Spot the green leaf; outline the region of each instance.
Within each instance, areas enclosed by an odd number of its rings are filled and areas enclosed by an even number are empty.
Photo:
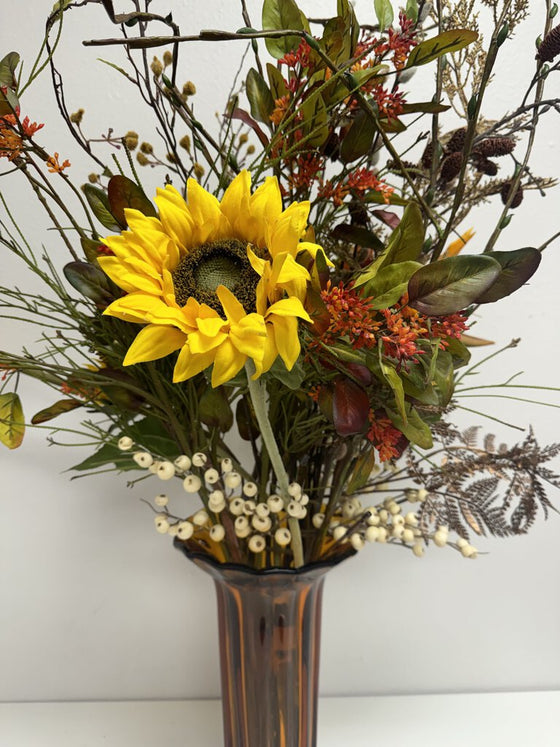
[[[305,30],[304,18],[294,0],[264,0],[262,12],[262,25],[264,30]],[[270,56],[280,60],[286,53],[296,49],[300,42],[301,36],[288,36],[276,39],[265,37],[265,43]]]
[[[250,104],[251,114],[256,120],[271,126],[270,117],[275,105],[272,94],[264,79],[257,70],[251,68],[248,73],[246,81],[246,92]]]
[[[157,211],[140,186],[136,183],[127,177],[119,174],[110,178],[108,185],[108,200],[110,211],[120,225],[123,229],[127,227],[127,223],[124,210],[128,208],[135,209],[139,211],[143,214],[150,217],[157,217]]]
[[[340,64],[349,59],[349,49],[350,47],[349,40],[344,36],[345,26],[343,19],[339,16],[327,20],[323,32],[322,43],[326,55],[336,64]],[[341,84],[344,90],[343,97],[348,96],[348,89]]]
[[[355,116],[349,129],[342,142],[340,153],[341,160],[345,163],[349,163],[369,153],[377,130],[375,123],[371,117],[364,111],[360,109]]]
[[[331,236],[336,240],[358,245],[364,247],[378,250],[383,248],[383,243],[379,237],[364,227],[351,224],[339,224],[332,231]]]
[[[425,40],[416,46],[411,52],[407,61],[406,68],[423,65],[432,61],[445,54],[460,50],[475,41],[478,37],[478,32],[467,29],[453,29],[445,31],[430,39]]]
[[[425,231],[424,223],[419,206],[414,202],[408,202],[400,222],[391,235],[386,250],[360,273],[355,282],[355,286],[361,286],[373,279],[382,267],[401,262],[414,261],[419,257],[423,246]]]
[[[63,271],[66,278],[71,285],[84,296],[95,302],[100,307],[104,308],[114,300],[114,296],[112,292],[109,279],[105,273],[98,267],[87,262],[75,261],[64,266]]]
[[[11,115],[18,111],[19,101],[14,89],[7,87],[2,88],[4,89],[0,89],[0,117],[3,117],[7,115]]]
[[[343,22],[343,37],[346,42],[343,49],[344,60],[350,59],[353,55],[359,38],[360,28],[353,7],[348,0],[337,0],[337,16],[341,18]]]
[[[393,9],[390,0],[374,0],[374,9],[379,23],[380,31],[383,31],[392,24],[394,16]]]
[[[23,440],[25,429],[25,423],[22,406],[19,396],[15,393],[5,393],[0,395],[0,442],[10,449],[14,449],[20,446]]]
[[[123,229],[116,218],[112,215],[107,194],[102,190],[90,184],[84,184],[83,190],[89,205],[95,216],[104,227],[111,231],[119,232]]]
[[[99,256],[99,248],[104,244],[99,240],[90,239],[86,237],[81,237],[80,242],[84,255],[89,263],[97,266],[97,261]]]
[[[71,411],[85,405],[85,402],[74,399],[62,399],[48,407],[41,410],[32,416],[31,423],[34,425],[42,424],[51,420],[60,415]]]
[[[328,123],[328,117],[326,107],[320,95],[314,94],[304,101],[301,107],[304,116],[303,123],[303,131],[306,136],[305,145],[311,147],[320,147],[327,139],[329,134]]]
[[[268,62],[266,66],[271,95],[274,101],[286,95],[288,92],[285,81],[281,72],[275,66]]]
[[[229,403],[225,389],[221,387],[214,388],[209,385],[205,390],[200,398],[199,405],[199,419],[205,424],[212,427],[217,428],[220,432],[224,433],[230,430],[233,424],[233,412]]]
[[[403,105],[403,114],[416,113],[420,112],[423,113],[441,113],[450,109],[450,106],[432,101],[426,102],[407,103]]]
[[[452,355],[454,367],[457,368],[467,364],[470,360],[471,354],[467,347],[459,339],[453,338],[449,338],[447,345],[447,351]]]
[[[292,390],[296,390],[300,388],[302,382],[305,377],[305,374],[300,356],[290,371],[288,371],[284,363],[280,357],[278,357],[269,370],[267,374],[280,381],[287,387]]]
[[[422,266],[420,263],[412,261],[406,261],[388,265],[380,269],[374,277],[364,285],[363,294],[372,297],[370,304],[371,308],[376,309],[385,309],[397,303],[407,290],[409,278]]]
[[[374,448],[368,448],[368,450],[359,456],[355,464],[354,469],[345,490],[346,495],[350,495],[361,490],[367,482],[376,464],[376,454]]]
[[[408,287],[409,305],[415,308],[423,314],[436,316],[452,314],[467,307],[489,288],[499,275],[501,268],[497,261],[486,255],[464,255],[462,256],[449,257],[427,265],[418,270],[410,279]]]
[[[518,250],[506,252],[490,252],[485,254],[498,262],[501,267],[501,272],[491,286],[478,297],[475,302],[481,304],[493,302],[510,294],[519,289],[536,271],[540,263],[542,255],[536,248],[526,247]]]
[[[415,23],[418,19],[418,4],[417,0],[407,0],[406,7],[405,11],[407,18],[413,20]]]
[[[127,429],[126,435],[130,436],[133,440],[144,448],[156,455],[169,458],[177,456],[180,451],[180,447],[171,436],[160,419],[152,416],[149,416],[130,424]]]
[[[398,413],[385,406],[385,411],[395,427],[403,433],[409,441],[417,445],[422,448],[427,449],[433,447],[433,441],[431,431],[427,423],[423,420],[415,409],[408,403],[406,403],[406,411],[407,417],[406,423]]]
[[[133,470],[139,468],[132,458],[131,453],[127,452],[122,452],[115,444],[107,443],[102,446],[99,450],[78,464],[69,469],[73,471],[93,471],[109,464],[113,464],[120,470]]]
[[[10,52],[0,60],[0,87],[5,87],[15,89],[17,84],[15,72],[21,58],[17,52]]]
[[[379,346],[379,361],[382,374],[393,392],[397,409],[397,410],[402,420],[406,425],[407,419],[407,415],[405,403],[403,384],[399,375],[393,367],[383,359],[382,346]]]

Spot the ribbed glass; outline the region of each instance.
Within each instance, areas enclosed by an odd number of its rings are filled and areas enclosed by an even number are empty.
[[[224,747],[315,747],[317,743],[317,712],[322,594],[325,574],[336,563],[307,566],[299,570],[278,570],[256,571],[231,564],[218,564],[201,555],[186,552],[187,556],[214,579],[217,594],[219,629],[224,736]]]

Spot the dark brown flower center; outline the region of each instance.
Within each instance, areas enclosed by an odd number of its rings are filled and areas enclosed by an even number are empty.
[[[256,287],[260,278],[251,265],[247,256],[246,243],[236,239],[226,239],[204,244],[192,250],[183,259],[172,274],[176,300],[181,306],[185,305],[190,297],[194,297],[199,303],[205,303],[223,316],[223,308],[215,291],[222,284],[230,290],[248,313],[256,311]]]

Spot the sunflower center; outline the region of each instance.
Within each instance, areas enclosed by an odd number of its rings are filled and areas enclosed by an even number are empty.
[[[248,313],[256,311],[256,287],[261,277],[253,270],[247,256],[246,244],[236,239],[227,239],[204,244],[192,250],[183,259],[172,274],[176,300],[181,305],[186,304],[189,298],[193,297],[200,303],[204,303],[223,315],[223,309],[215,290],[222,284],[230,290]]]

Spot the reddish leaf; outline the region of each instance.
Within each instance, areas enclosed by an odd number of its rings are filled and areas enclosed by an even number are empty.
[[[333,401],[333,417],[335,429],[339,435],[348,436],[363,432],[368,422],[369,406],[368,396],[364,389],[349,379],[340,378],[335,381]]]

